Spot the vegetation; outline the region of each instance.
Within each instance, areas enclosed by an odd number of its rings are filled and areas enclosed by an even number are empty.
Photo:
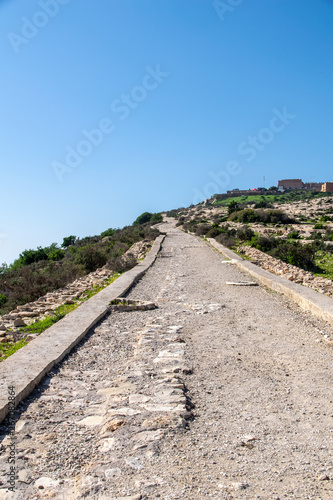
[[[239,211],[239,204],[234,200],[230,202],[228,206],[228,216],[229,216],[235,212]]]
[[[74,302],[74,304],[65,304],[60,306],[55,310],[53,314],[39,321],[37,321],[26,327],[22,328],[22,331],[30,333],[37,333],[39,334],[57,322],[70,312],[74,310],[81,305],[81,303],[89,299],[96,294],[102,290],[107,286],[116,280],[121,274],[117,273],[109,278],[105,280],[104,284],[100,286],[94,286],[92,289],[85,292],[85,297],[79,299]]]
[[[257,209],[243,209],[245,210],[237,211],[233,212],[229,217],[229,221],[248,223],[248,222],[255,223],[273,223],[271,224],[281,223],[286,224],[294,222],[294,220],[287,216],[283,211],[270,209],[269,210]]]
[[[246,205],[250,202],[258,202],[263,199],[269,203],[282,203],[280,204],[289,203],[295,201],[305,201],[313,199],[328,198],[332,198],[333,193],[329,193],[313,191],[303,190],[291,190],[284,193],[280,193],[270,194],[271,189],[265,192],[269,194],[237,195],[230,197],[224,197],[222,195],[217,195],[217,198],[214,202],[214,206],[223,205],[227,206],[231,201],[235,201],[242,204]],[[223,198],[219,199],[220,196]]]
[[[256,248],[266,253],[287,263],[309,271],[316,269],[315,255],[317,250],[316,245],[312,244],[303,245],[297,241],[288,241],[276,238],[255,235],[250,242],[251,246]]]
[[[145,212],[142,214],[134,221],[133,226],[136,226],[141,225],[147,223],[159,223],[163,221],[163,217],[162,217],[161,213],[157,213],[153,214],[148,212]]]
[[[28,341],[25,339],[23,339],[13,344],[5,342],[0,343],[0,355],[2,355],[1,360],[2,361],[7,358],[13,354],[18,350],[26,345],[27,345]]]
[[[73,235],[63,238],[62,249],[55,243],[47,247],[39,247],[35,250],[29,249],[22,252],[12,265],[8,266],[4,263],[0,268],[0,316],[12,310],[18,306],[35,300],[47,293],[63,287],[77,279],[105,265],[115,272],[122,272],[136,265],[136,260],[130,257],[125,260],[120,258],[134,243],[143,240],[151,240],[156,238],[160,232],[152,225],[161,220],[161,214],[149,214],[149,220],[145,222],[139,222],[148,218],[143,213],[132,226],[127,226],[122,229],[116,229],[110,228],[99,235],[86,237],[81,239]]]

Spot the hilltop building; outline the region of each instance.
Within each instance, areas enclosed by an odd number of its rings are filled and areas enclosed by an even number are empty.
[[[333,192],[333,182],[326,182],[322,184],[321,189],[322,192]]]
[[[281,191],[293,189],[307,189],[315,191],[322,191],[322,186],[325,184],[321,182],[309,182],[303,183],[301,179],[285,179],[283,180],[279,180],[278,183],[278,190]],[[327,184],[331,184],[329,183],[324,183]]]
[[[321,182],[311,182],[307,183],[304,183],[303,186],[306,189],[310,189],[314,191],[321,191],[322,189],[323,183]]]
[[[301,179],[286,179],[282,180],[279,180],[278,183],[278,188],[279,190],[294,189],[302,189],[303,187],[303,183]]]

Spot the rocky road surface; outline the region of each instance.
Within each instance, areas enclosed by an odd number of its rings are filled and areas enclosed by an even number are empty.
[[[1,425],[0,498],[37,499],[44,498],[67,499],[201,499],[205,498],[254,500],[305,499],[327,500],[333,498],[332,406],[332,328],[304,313],[281,297],[258,286],[233,286],[225,283],[250,280],[231,264],[223,263],[224,257],[202,240],[179,231],[170,223],[161,226],[168,232],[161,253],[146,275],[127,295],[130,299],[156,302],[158,309],[143,311],[113,312],[100,323],[18,408],[15,439],[15,463],[17,478],[14,492],[8,491],[11,445],[8,420]]]

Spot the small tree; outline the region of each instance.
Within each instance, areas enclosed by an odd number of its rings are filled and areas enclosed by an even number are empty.
[[[75,243],[76,240],[76,236],[72,235],[71,235],[67,237],[62,238],[64,239],[63,240],[62,246],[63,248],[67,248]]]
[[[239,210],[239,206],[237,202],[235,201],[231,201],[228,206],[228,215],[230,215],[234,212],[240,211]]]

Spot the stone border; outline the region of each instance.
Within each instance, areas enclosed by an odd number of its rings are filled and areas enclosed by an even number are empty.
[[[145,259],[133,268],[122,275],[111,284],[82,304],[77,308],[18,351],[8,358],[0,363],[0,423],[4,420],[8,412],[8,386],[15,386],[15,406],[31,393],[45,375],[49,371],[58,363],[73,349],[95,324],[109,312],[109,305],[111,301],[123,296],[145,273],[154,262],[163,242],[165,235],[158,236]]]
[[[241,258],[239,255],[220,244],[214,238],[207,238],[207,241],[227,258],[232,259],[234,264],[242,271],[244,271],[265,286],[272,290],[284,295],[289,299],[296,303],[304,310],[309,312],[320,319],[325,321],[333,325],[333,299],[319,293],[311,289],[296,283],[291,282],[282,277],[273,274],[268,271],[261,268],[252,263]]]

